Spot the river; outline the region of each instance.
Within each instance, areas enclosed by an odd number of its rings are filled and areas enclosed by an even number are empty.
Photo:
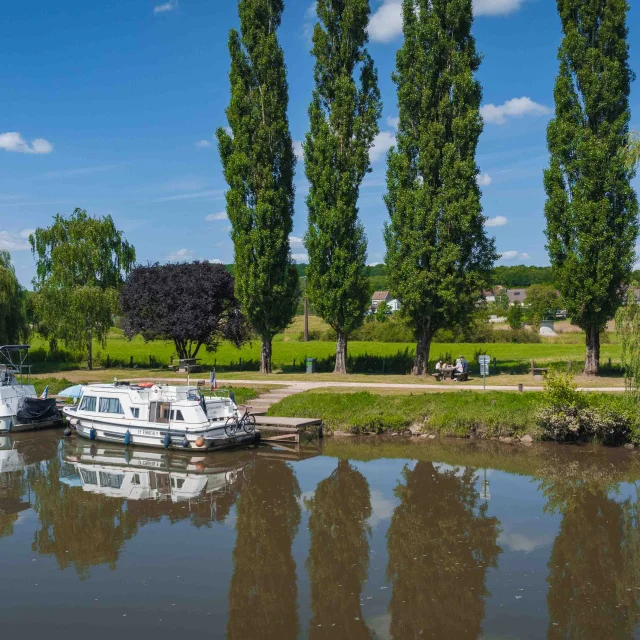
[[[97,444],[53,431],[0,438],[0,628],[4,638],[182,638],[181,633],[236,640],[351,639],[609,639],[640,638],[640,452],[592,446],[514,445],[491,442],[389,438],[331,439],[296,450],[261,446],[253,449],[196,456]]]

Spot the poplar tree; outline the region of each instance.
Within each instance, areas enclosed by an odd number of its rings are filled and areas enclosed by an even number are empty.
[[[629,8],[626,0],[557,0],[564,38],[559,49],[559,68],[554,91],[556,111],[546,131],[551,163],[543,176],[547,199],[545,208],[547,247],[557,283],[572,322],[586,332],[585,375],[597,375],[600,355],[600,335],[609,320],[613,318],[624,297],[624,283],[628,281],[635,259],[634,247],[638,232],[637,199],[630,182],[635,173],[628,156],[630,110],[629,95],[633,74],[628,64],[629,50],[627,39],[626,14]]]
[[[261,372],[270,373],[272,369],[272,338],[289,325],[295,314],[298,295],[298,274],[292,260],[289,237],[293,227],[295,155],[287,118],[288,94],[284,56],[277,37],[284,5],[282,0],[239,0],[240,33],[233,28],[229,34],[231,100],[226,113],[231,133],[220,127],[217,132],[218,144],[228,189],[226,199],[235,256],[235,291],[245,315],[261,339]]]
[[[310,129],[304,142],[305,168],[310,187],[307,203],[309,228],[304,241],[310,258],[307,273],[307,293],[317,312],[337,333],[335,373],[346,373],[348,335],[361,325],[369,300],[366,266],[366,235],[358,217],[357,201],[362,180],[370,170],[369,151],[378,132],[378,121],[381,114],[381,103],[375,67],[365,46],[368,40],[367,29],[371,10],[368,0],[317,0],[317,13],[319,20],[314,29],[312,54],[315,58],[314,76],[315,86],[309,111]]]
[[[386,261],[391,288],[401,301],[401,309],[412,325],[417,341],[413,375],[424,375],[427,371],[431,341],[438,328],[468,324],[483,289],[490,284],[492,266],[496,257],[494,241],[486,236],[477,180],[479,170],[475,160],[476,147],[483,125],[479,110],[482,96],[481,87],[475,76],[480,64],[471,30],[473,20],[472,0],[403,0],[404,44],[397,53],[394,79],[398,92],[399,119],[397,144],[388,154],[386,203],[390,218],[385,227]]]

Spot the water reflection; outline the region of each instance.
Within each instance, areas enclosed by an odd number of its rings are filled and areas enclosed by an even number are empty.
[[[371,515],[371,499],[369,485],[365,477],[346,460],[340,460],[337,467],[329,477],[318,483],[313,498],[305,499],[305,505],[310,512],[309,525],[311,539],[307,567],[311,584],[311,603],[313,615],[310,626],[309,637],[316,640],[340,637],[363,640],[372,638],[361,611],[361,595],[363,584],[366,580],[369,561],[369,541],[370,529],[366,522]]]
[[[229,617],[226,637],[230,640],[248,640],[259,639],[288,640],[298,638],[299,622],[298,618],[296,566],[292,554],[292,545],[300,524],[301,512],[299,498],[301,493],[297,478],[291,466],[283,461],[256,458],[245,472],[245,479],[237,501],[236,542],[233,554],[233,567],[229,595]]]
[[[618,485],[611,484],[607,467],[590,470],[577,464],[561,465],[553,458],[546,466],[546,475],[540,482],[547,499],[546,511],[563,514],[559,532],[555,539],[548,565],[549,571],[547,600],[550,620],[547,638],[616,639],[633,638],[635,629],[640,619],[640,502],[637,486],[632,496],[622,499],[617,495]]]
[[[487,503],[482,501],[476,488],[477,478],[474,469],[441,469],[431,462],[419,461],[412,470],[406,465],[402,474],[404,482],[398,484],[395,493],[401,502],[394,512],[388,534],[388,578],[393,587],[390,607],[391,619],[390,632],[392,638],[399,640],[410,638],[476,638],[480,636],[485,607],[484,598],[489,595],[485,585],[487,568],[496,566],[501,549],[497,544],[500,528],[497,519],[486,515]]]
[[[97,638],[122,632],[125,637],[154,623],[154,639],[171,638],[179,631],[235,640],[463,638],[632,639],[640,632],[640,453],[591,447],[508,447],[444,441],[423,444],[374,441],[381,444],[327,442],[325,452],[271,449],[267,447],[210,455],[134,449],[62,438],[58,432],[0,438],[0,555],[4,580],[0,581],[0,614],[14,636],[37,637],[47,632],[53,616],[59,625],[72,622]],[[508,541],[517,535],[539,541],[514,544]]]

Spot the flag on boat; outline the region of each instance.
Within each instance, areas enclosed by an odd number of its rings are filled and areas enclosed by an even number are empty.
[[[49,385],[47,385],[42,393],[40,397],[40,399],[47,399],[48,397],[48,395]]]
[[[214,368],[211,373],[210,376],[210,387],[211,391],[217,389],[216,373]]]

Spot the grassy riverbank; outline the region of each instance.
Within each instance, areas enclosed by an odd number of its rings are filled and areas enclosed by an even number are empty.
[[[292,396],[271,407],[270,414],[291,417],[321,418],[328,431],[344,431],[355,434],[366,433],[403,432],[410,428],[417,429],[422,433],[461,437],[518,437],[529,435],[535,440],[543,439],[544,433],[535,414],[543,407],[544,397],[538,393],[484,392],[463,392],[448,394],[428,393],[381,395],[364,391],[356,393],[314,391]],[[630,411],[631,400],[625,397],[598,393],[589,393],[584,396],[588,407]]]

